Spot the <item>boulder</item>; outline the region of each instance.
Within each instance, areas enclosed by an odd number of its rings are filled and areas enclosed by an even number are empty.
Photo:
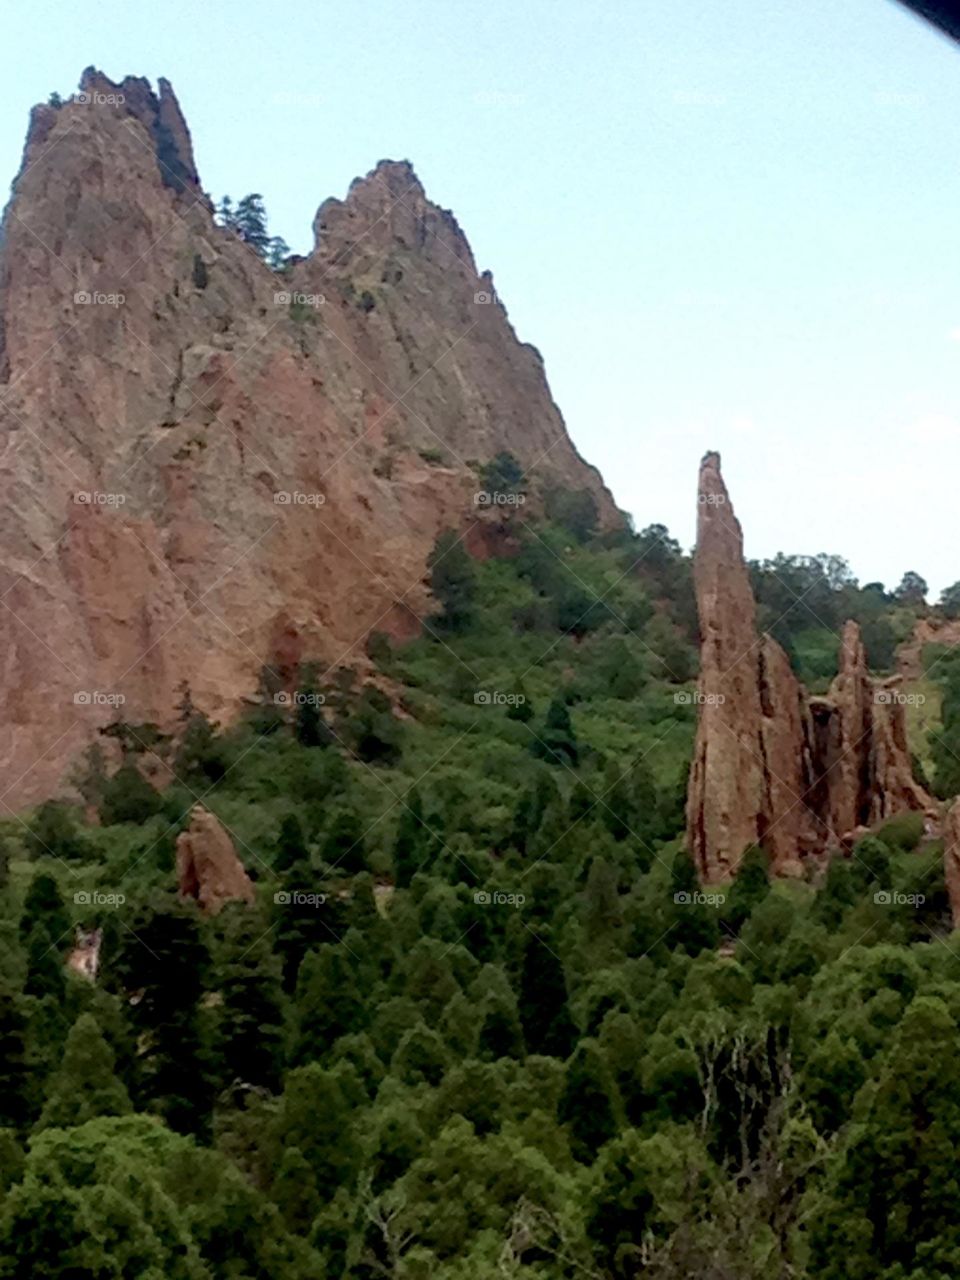
[[[206,914],[215,914],[229,901],[254,902],[254,887],[237,855],[230,837],[218,819],[201,805],[196,805],[191,812],[189,827],[178,836],[176,848],[176,868],[179,896],[196,900]]]

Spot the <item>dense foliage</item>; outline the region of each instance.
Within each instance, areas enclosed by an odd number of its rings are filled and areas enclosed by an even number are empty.
[[[702,894],[680,839],[695,712],[690,695],[696,640],[689,560],[658,525],[637,534],[600,534],[585,495],[556,495],[543,522],[514,511],[509,556],[474,563],[454,533],[441,536],[430,563],[438,610],[420,639],[400,647],[375,634],[366,649],[378,672],[368,684],[315,656],[290,697],[280,673],[263,669],[259,702],[242,724],[222,733],[183,696],[179,733],[116,723],[75,781],[98,826],[64,802],[41,805],[28,824],[5,823],[0,1006],[0,1276],[400,1280],[838,1277],[917,1280],[957,1273],[960,1229],[955,1213],[960,1104],[952,1073],[960,1048],[960,975],[937,851],[912,821],[893,823],[828,868],[822,883],[770,882],[762,849],[748,851],[741,877],[723,893]],[[223,821],[257,886],[258,900],[207,918],[174,897],[174,841],[198,798]],[[836,564],[813,569],[816,612],[833,626],[834,591],[868,612],[871,598]],[[76,928],[103,930],[96,984],[63,967]],[[761,606],[776,611],[775,576],[807,592],[801,565],[756,567]],[[489,485],[519,483],[501,459]],[[161,792],[151,781],[161,765],[177,779]],[[803,655],[808,620],[786,635]]]

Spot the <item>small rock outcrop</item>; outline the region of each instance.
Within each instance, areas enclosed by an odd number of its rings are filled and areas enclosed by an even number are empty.
[[[176,867],[179,896],[196,900],[205,914],[215,914],[229,901],[253,902],[254,887],[237,855],[229,835],[217,818],[202,806],[197,804],[192,811],[189,827],[178,836],[176,850]]]
[[[951,910],[954,928],[960,928],[960,798],[953,801],[945,816],[943,834],[943,848],[945,879]]]
[[[858,624],[849,620],[842,632],[838,673],[825,697],[811,697],[797,679],[781,646],[770,635],[757,633],[755,603],[744,558],[742,533],[721,475],[719,454],[707,453],[700,466],[698,532],[694,571],[701,637],[701,670],[697,697],[699,720],[688,795],[688,843],[702,879],[713,884],[734,874],[748,845],[759,844],[766,849],[775,875],[800,875],[804,858],[850,842],[852,835],[904,810],[935,811],[936,803],[913,778],[899,677],[877,681],[869,673]]]

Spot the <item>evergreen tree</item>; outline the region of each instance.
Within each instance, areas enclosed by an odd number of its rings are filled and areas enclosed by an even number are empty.
[[[422,798],[415,784],[403,797],[393,848],[394,874],[395,883],[398,888],[408,888],[415,874],[427,869],[433,845],[432,834],[424,822]]]
[[[681,849],[675,854],[671,875],[672,909],[670,913],[671,927],[668,941],[671,946],[678,947],[691,956],[697,955],[702,951],[715,949],[719,941],[719,928],[717,907],[703,901],[695,866],[687,850]]]
[[[307,844],[299,817],[294,813],[287,813],[282,820],[278,835],[276,854],[274,860],[274,869],[279,873],[285,873],[308,860]]]
[[[116,1076],[114,1054],[104,1038],[95,1018],[90,1013],[83,1013],[74,1023],[67,1037],[62,1063],[46,1089],[46,1101],[35,1130],[54,1127],[67,1128],[82,1124],[96,1116],[129,1114],[132,1107],[126,1088]]]
[[[72,936],[71,922],[57,880],[47,872],[34,874],[25,895],[19,927],[21,940],[25,941],[36,927],[42,927],[58,947],[64,948]]]
[[[237,204],[234,223],[234,228],[245,242],[262,258],[266,257],[270,241],[266,225],[266,213],[261,195],[257,193],[250,193]]]
[[[463,546],[461,538],[452,530],[447,530],[439,535],[428,559],[431,591],[442,609],[437,622],[448,632],[457,633],[464,631],[472,620],[475,608],[476,578],[474,563]]]
[[[568,1056],[576,1040],[576,1029],[569,1011],[566,983],[562,964],[551,948],[550,943],[534,935],[529,938],[524,954],[520,986],[519,1011],[528,1052],[563,1058]]]
[[[321,858],[326,867],[340,875],[355,875],[366,869],[365,849],[365,831],[358,812],[348,801],[344,801],[334,814],[321,844]]]
[[[146,905],[123,936],[107,977],[112,985],[127,994],[127,1011],[132,1031],[141,1045],[134,1094],[138,1109],[158,1113],[175,1131],[203,1133],[208,1125],[210,1100],[209,1072],[200,1029],[200,1006],[209,960],[194,908],[159,899]]]
[[[333,736],[324,719],[320,708],[321,700],[316,681],[316,663],[308,663],[303,666],[300,686],[297,692],[296,700],[294,730],[298,742],[305,747],[327,747],[333,740]]]
[[[558,694],[550,703],[542,729],[532,740],[531,749],[534,755],[556,765],[571,767],[576,767],[579,757],[579,751],[576,737],[565,698]]]
[[[261,920],[252,917],[247,907],[231,905],[222,913],[223,933],[214,980],[221,999],[217,1013],[214,1056],[219,1086],[222,1090],[239,1080],[245,1084],[277,1091],[280,1084],[283,1061],[285,1004],[282,991],[280,958],[273,954]]]
[[[753,844],[745,852],[728,895],[726,921],[733,930],[738,933],[759,903],[763,901],[770,891],[767,857],[763,849]]]
[[[30,1104],[31,1082],[26,1050],[26,1027],[20,996],[5,982],[0,988],[0,1124],[19,1130],[23,1129],[27,1122]]]
[[[159,793],[149,780],[145,778],[133,764],[123,764],[105,785],[100,806],[100,821],[106,826],[122,823],[142,824],[161,811],[163,802]]]
[[[290,253],[289,247],[282,237],[274,236],[268,241],[267,250],[267,261],[272,270],[281,270],[285,265]]]
[[[572,1151],[576,1159],[586,1164],[593,1163],[600,1148],[614,1137],[622,1120],[622,1108],[614,1081],[602,1052],[595,1041],[588,1039],[582,1041],[566,1066],[563,1088],[558,1107],[558,1119],[569,1128]]]

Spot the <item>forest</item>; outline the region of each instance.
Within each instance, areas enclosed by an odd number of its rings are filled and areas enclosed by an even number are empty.
[[[198,710],[185,682],[176,732],[115,719],[78,768],[72,792],[2,823],[0,934],[0,1277],[166,1280],[474,1280],[478,1278],[934,1280],[960,1271],[956,1173],[960,1104],[951,1070],[960,1056],[960,942],[952,935],[939,846],[915,814],[895,819],[805,880],[770,880],[763,849],[750,849],[734,883],[703,891],[684,847],[684,797],[696,719],[697,628],[690,559],[662,526],[601,532],[589,494],[554,491],[539,515],[522,505],[495,512],[503,554],[474,560],[453,529],[439,536],[428,570],[436,608],[419,638],[400,644],[375,631],[359,665],[319,652],[289,677],[265,663],[242,720],[220,727]],[[781,639],[802,678],[824,686],[835,670],[836,625],[857,616],[874,670],[886,671],[927,606],[912,574],[895,590],[859,584],[839,557],[784,557],[751,566],[762,621]],[[256,899],[208,915],[176,893],[175,844],[198,802],[219,818],[255,886]],[[943,797],[960,789],[960,665],[943,653],[930,656],[929,717],[915,746],[917,772]],[[75,945],[99,930],[96,982],[66,963]],[[501,455],[479,477],[491,491],[518,485],[515,461]]]

